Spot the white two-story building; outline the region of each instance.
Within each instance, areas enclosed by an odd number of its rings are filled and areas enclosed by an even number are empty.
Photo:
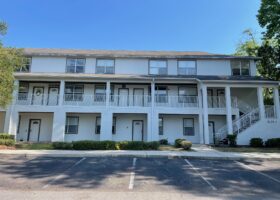
[[[207,144],[217,143],[225,138],[227,134],[238,134],[238,144],[247,145],[252,137],[260,137],[265,140],[269,138],[280,137],[280,114],[278,82],[258,77],[256,73],[256,62],[259,58],[251,57],[241,57],[200,52],[150,51],[117,51],[95,50],[41,49],[25,49],[24,53],[29,62],[18,72],[14,73],[16,89],[13,102],[7,109],[0,112],[0,131],[15,135],[17,141],[45,142],[56,141],[98,140],[132,141],[157,141],[161,139],[167,139],[172,144],[176,138],[184,138],[194,143]],[[264,105],[263,92],[266,88],[272,89],[274,94],[274,105]]]

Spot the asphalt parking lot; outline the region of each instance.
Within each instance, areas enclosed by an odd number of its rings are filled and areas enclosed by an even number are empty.
[[[171,194],[189,195],[200,198],[244,199],[280,199],[280,161],[232,161],[212,160],[190,159],[174,158],[170,159],[166,158],[144,158],[122,157],[86,158],[29,158],[14,156],[7,156],[0,159],[0,191],[13,192],[15,195],[21,192],[65,192],[69,191],[74,192],[108,192],[134,193],[147,194],[158,193],[162,194],[166,193]]]

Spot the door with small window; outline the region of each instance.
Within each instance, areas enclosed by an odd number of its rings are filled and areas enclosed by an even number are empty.
[[[38,142],[40,139],[40,132],[41,120],[39,119],[30,119],[29,124],[29,128],[28,132],[27,141],[34,142]]]
[[[143,141],[143,121],[139,120],[134,120],[133,123],[132,138],[133,141]]]
[[[59,88],[57,87],[51,87],[49,88],[48,101],[48,105],[58,105],[59,92]]]
[[[44,88],[42,87],[35,87],[33,88],[32,103],[34,105],[43,105],[44,99]]]

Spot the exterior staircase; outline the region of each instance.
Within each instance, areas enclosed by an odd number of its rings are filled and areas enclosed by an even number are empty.
[[[233,134],[237,135],[243,132],[255,124],[261,119],[260,115],[260,111],[258,107],[253,109],[248,105],[242,101],[238,101],[238,107],[240,112],[245,113],[242,115],[237,119],[233,120],[232,125],[233,130]],[[215,133],[215,144],[223,144],[227,143],[227,139],[226,139],[228,134],[227,129],[227,125],[226,125],[222,127]],[[268,119],[275,119],[276,117],[275,106],[265,106],[265,118]]]

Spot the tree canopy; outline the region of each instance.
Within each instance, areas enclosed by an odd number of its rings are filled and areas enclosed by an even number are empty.
[[[22,56],[22,50],[14,48],[10,48],[4,47],[0,39],[0,106],[1,108],[5,108],[11,103],[12,99],[12,95],[14,88],[14,79],[13,72],[18,68],[23,65],[24,61],[23,57]],[[7,24],[3,22],[0,22],[0,36],[4,36],[6,34],[7,30]]]

